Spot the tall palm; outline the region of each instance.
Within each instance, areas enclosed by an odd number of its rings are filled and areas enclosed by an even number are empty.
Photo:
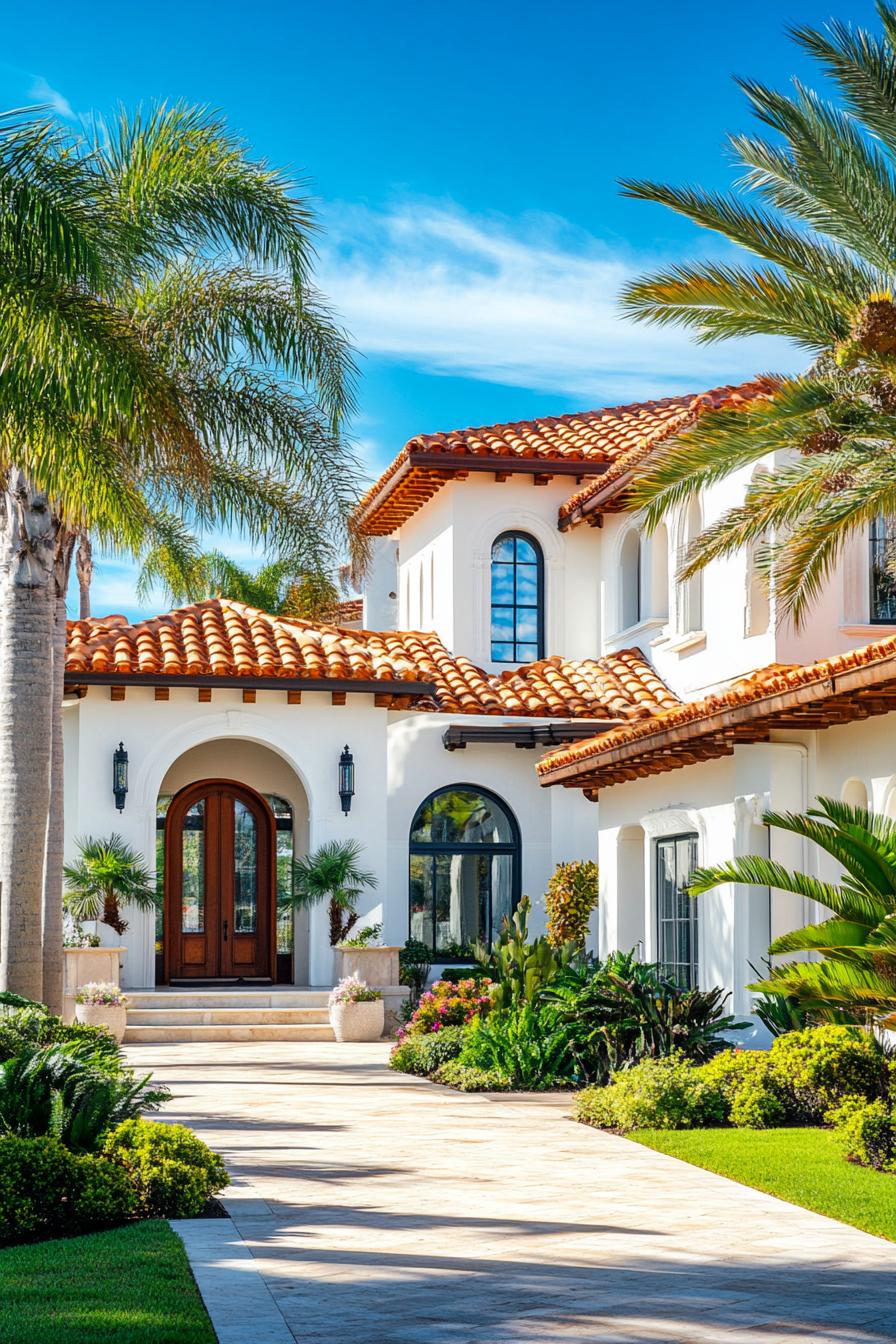
[[[260,545],[295,551],[308,525],[344,532],[354,497],[354,465],[338,432],[351,401],[352,364],[344,337],[309,282],[311,215],[287,177],[252,159],[220,120],[200,109],[160,107],[147,116],[122,117],[92,143],[45,120],[12,117],[0,122],[0,333],[5,355],[0,390],[0,983],[39,999],[44,989],[41,944],[50,950],[61,930],[61,872],[48,869],[43,911],[41,897],[50,787],[54,713],[58,724],[61,645],[57,639],[55,692],[52,631],[60,609],[60,567],[67,568],[77,536],[87,529],[105,544],[138,552],[166,526],[240,526]],[[57,968],[48,964],[47,998],[61,994]],[[61,825],[58,798],[50,832]]]
[[[703,343],[756,334],[785,336],[806,352],[812,363],[806,376],[782,380],[774,396],[739,409],[709,413],[677,441],[660,449],[633,490],[634,505],[646,507],[650,526],[689,495],[770,454],[775,466],[755,474],[743,506],[729,510],[695,542],[683,568],[683,577],[747,545],[760,546],[782,612],[799,622],[821,589],[848,538],[878,516],[896,514],[893,443],[896,437],[896,134],[896,7],[879,0],[880,36],[833,22],[824,32],[803,26],[790,30],[797,45],[819,62],[834,95],[828,99],[796,82],[789,96],[748,80],[739,81],[753,113],[775,138],[747,133],[730,137],[730,147],[743,172],[735,191],[723,194],[641,181],[623,182],[625,195],[666,206],[753,255],[753,265],[715,261],[678,264],[628,286],[622,305],[635,319],[688,328]]]
[[[790,963],[772,968],[767,979],[750,986],[755,991],[786,996],[817,1016],[831,1015],[842,1022],[844,1013],[861,1022],[871,1018],[887,1029],[896,1026],[896,822],[873,812],[823,797],[805,815],[766,813],[764,823],[811,841],[838,862],[844,872],[837,884],[787,869],[769,858],[746,856],[692,873],[688,891],[695,897],[723,883],[754,885],[794,893],[831,910],[831,917],[779,937],[768,948],[771,955],[818,953],[821,961]]]
[[[152,546],[144,557],[137,587],[137,594],[144,597],[160,582],[173,602],[200,601],[212,596],[227,597],[273,614],[310,620],[334,620],[341,592],[328,572],[329,563],[335,563],[335,556],[323,554],[320,545],[309,546],[301,555],[274,559],[253,570],[239,565],[221,551],[201,551],[190,539],[175,548],[167,538],[159,544]]]

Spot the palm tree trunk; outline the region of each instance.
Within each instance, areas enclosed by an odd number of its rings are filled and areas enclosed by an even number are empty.
[[[50,785],[43,878],[42,929],[43,997],[51,1012],[61,1015],[63,1007],[63,982],[64,974],[62,889],[64,854],[64,748],[62,710],[67,629],[66,597],[75,537],[63,529],[60,533],[54,575],[54,629],[52,659],[53,693],[51,712],[51,742]]]
[[[81,532],[79,539],[76,557],[76,571],[79,587],[79,619],[88,619],[91,614],[91,586],[93,574],[92,546],[88,532]]]
[[[54,573],[58,525],[46,498],[33,490],[19,469],[10,469],[0,489],[0,987],[40,1001],[43,987],[42,956],[43,871],[49,801],[54,607]]]

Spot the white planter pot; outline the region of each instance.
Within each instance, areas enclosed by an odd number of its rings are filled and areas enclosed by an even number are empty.
[[[75,993],[80,986],[92,982],[120,984],[120,964],[127,951],[125,947],[109,946],[96,948],[64,948],[64,964],[65,970],[63,1019],[67,1024],[75,1020]]]
[[[127,1008],[122,1006],[76,1003],[75,1008],[76,1021],[87,1025],[104,1027],[112,1034],[118,1043],[122,1042],[126,1028]]]
[[[380,1039],[384,1030],[384,1003],[382,999],[350,1003],[337,1004],[330,1008],[330,1022],[338,1042],[375,1041]]]

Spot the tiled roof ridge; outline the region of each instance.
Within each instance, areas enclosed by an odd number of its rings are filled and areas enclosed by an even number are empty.
[[[730,681],[709,695],[665,709],[645,720],[632,722],[606,733],[548,753],[536,764],[538,775],[544,776],[559,768],[595,759],[618,747],[647,739],[671,728],[696,726],[723,710],[756,705],[771,697],[837,678],[848,672],[896,657],[896,635],[807,664],[770,664]]]
[[[194,676],[289,678],[299,681],[426,682],[435,685],[435,694],[418,699],[412,708],[431,712],[555,718],[633,719],[652,714],[679,702],[638,649],[623,650],[598,659],[566,660],[556,655],[491,675],[464,656],[452,654],[435,632],[355,630],[299,618],[274,616],[230,599],[212,598],[128,625],[121,617],[70,622],[66,669],[69,682],[77,684],[79,674],[164,677],[172,683]]]
[[[545,464],[545,474],[550,475],[550,463],[569,472],[571,466],[584,466],[580,476],[589,475],[587,468],[604,468],[599,481],[586,487],[574,499],[601,486],[620,459],[633,460],[649,452],[657,443],[686,427],[706,408],[719,407],[735,399],[749,400],[768,393],[771,383],[767,376],[738,384],[724,384],[702,392],[682,394],[579,411],[417,435],[410,439],[362,497],[354,514],[360,526],[382,536],[396,529],[440,490],[452,474],[463,470],[462,460],[502,458],[511,470],[532,470],[532,463]]]

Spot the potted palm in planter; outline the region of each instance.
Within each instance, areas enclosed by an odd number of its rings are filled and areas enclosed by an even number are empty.
[[[356,976],[350,976],[340,981],[330,993],[328,1006],[330,1022],[338,1042],[375,1041],[382,1036],[385,1024],[383,995],[379,991],[371,988]]]
[[[75,996],[75,1012],[76,1020],[87,1025],[103,1027],[111,1033],[119,1044],[123,1039],[126,1027],[127,1000],[117,984],[103,983],[89,983],[78,987]]]
[[[357,841],[330,841],[311,853],[293,862],[292,894],[287,901],[295,908],[307,907],[323,902],[328,903],[330,946],[335,948],[348,937],[360,917],[355,906],[365,888],[376,888],[378,879],[374,873],[361,868],[359,862],[364,847]]]

